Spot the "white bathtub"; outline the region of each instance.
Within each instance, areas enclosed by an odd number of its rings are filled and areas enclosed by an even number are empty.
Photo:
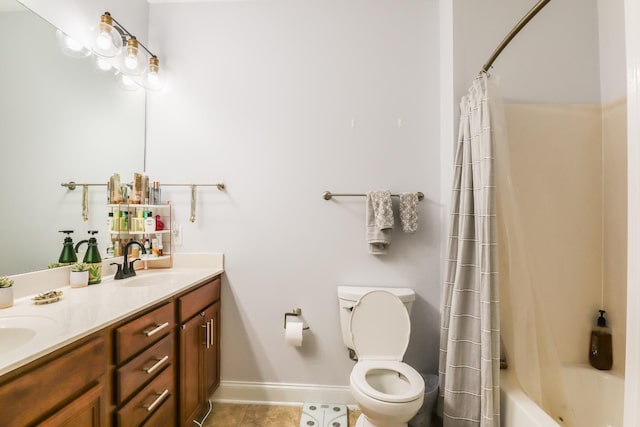
[[[507,371],[501,371],[501,427],[622,427],[623,407],[624,378],[606,371],[599,371],[587,365],[569,365],[562,368],[562,372],[565,388],[568,395],[567,400],[576,422],[576,426],[570,426],[567,422],[557,421],[535,404],[519,387],[509,380]]]

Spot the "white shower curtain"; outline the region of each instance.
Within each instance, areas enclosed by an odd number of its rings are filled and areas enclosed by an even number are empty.
[[[443,293],[439,365],[441,406],[443,413],[444,427],[500,427],[499,374],[500,344],[496,206],[494,163],[494,150],[492,142],[491,116],[489,111],[488,76],[483,72],[474,81],[467,95],[460,102],[461,115],[456,152],[447,263]]]

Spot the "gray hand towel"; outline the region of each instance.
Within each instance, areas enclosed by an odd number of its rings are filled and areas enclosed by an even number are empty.
[[[418,226],[418,203],[419,201],[417,193],[402,193],[400,196],[399,212],[403,232],[408,233],[416,233]]]
[[[366,219],[367,235],[367,240],[370,254],[379,255],[385,254],[390,243],[391,237],[391,230],[394,222],[390,190],[380,190],[367,193]]]

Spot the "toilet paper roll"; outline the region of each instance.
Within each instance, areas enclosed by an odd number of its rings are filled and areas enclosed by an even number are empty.
[[[300,321],[291,320],[286,322],[285,331],[285,339],[287,343],[292,346],[299,347],[302,345],[303,335],[303,323]]]

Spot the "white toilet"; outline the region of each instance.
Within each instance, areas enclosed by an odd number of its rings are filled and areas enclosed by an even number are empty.
[[[413,290],[406,288],[385,288],[338,286],[338,292],[343,340],[347,347],[354,350],[358,360],[350,375],[351,392],[362,412],[357,422],[356,427],[406,427],[408,422],[421,408],[424,396],[424,382],[422,376],[410,366],[402,362],[410,338],[410,322],[409,313],[415,297]]]

